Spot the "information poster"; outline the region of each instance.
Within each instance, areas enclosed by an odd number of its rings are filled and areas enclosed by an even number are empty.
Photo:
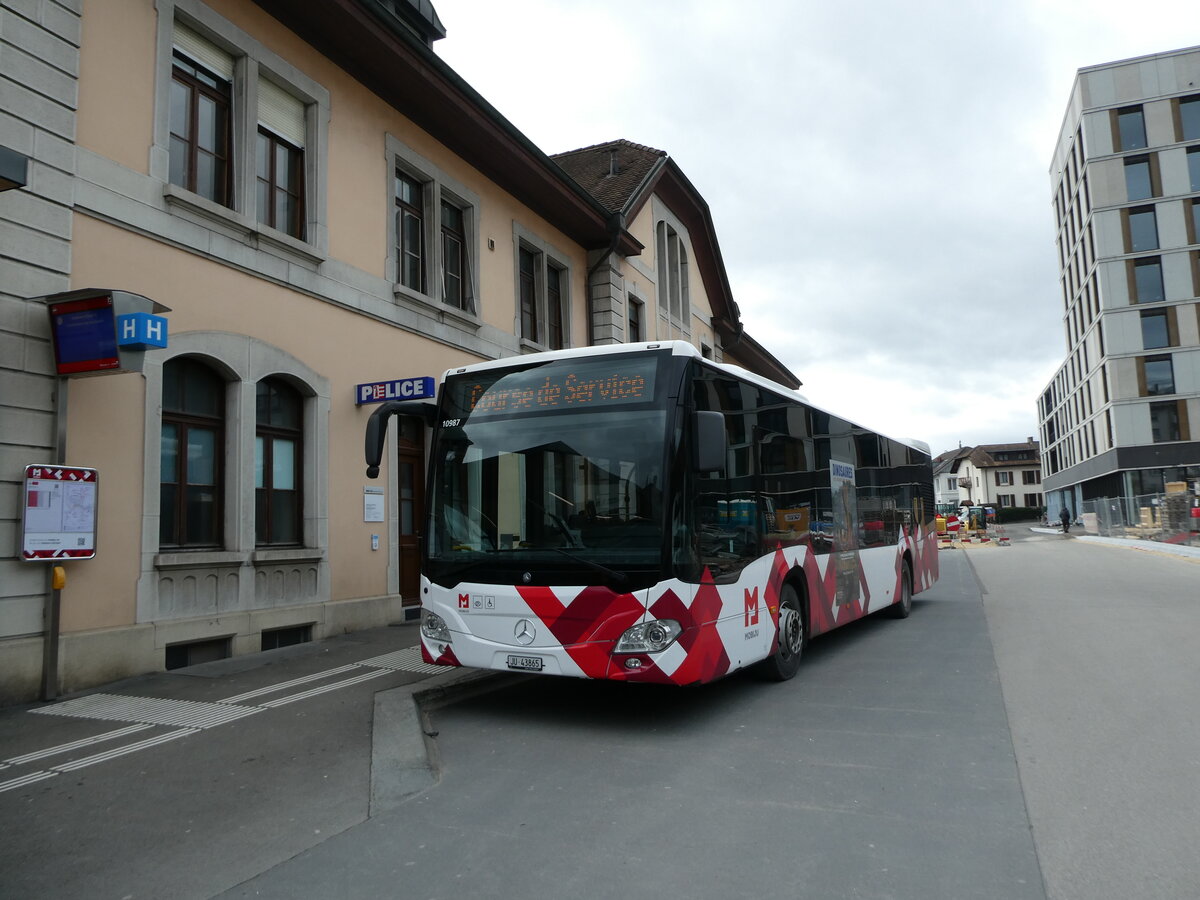
[[[383,488],[364,486],[364,523],[385,522],[385,497]]]
[[[22,556],[27,561],[51,559],[86,559],[95,557],[98,485],[97,470],[88,468],[48,466],[26,466],[24,486]]]

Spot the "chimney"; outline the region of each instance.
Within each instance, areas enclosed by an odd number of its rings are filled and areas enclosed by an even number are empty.
[[[611,177],[620,173],[620,168],[618,158],[618,152],[616,148],[610,149],[609,171],[608,175]]]

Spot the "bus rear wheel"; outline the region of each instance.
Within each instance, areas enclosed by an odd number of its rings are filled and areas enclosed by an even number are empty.
[[[910,563],[906,559],[903,565],[901,581],[901,597],[888,609],[892,618],[901,619],[907,618],[911,613],[913,598],[913,577]]]
[[[776,652],[758,665],[758,673],[768,680],[777,681],[789,680],[797,673],[808,638],[808,633],[801,596],[794,584],[789,582],[783,586],[780,593],[778,627],[778,646]]]

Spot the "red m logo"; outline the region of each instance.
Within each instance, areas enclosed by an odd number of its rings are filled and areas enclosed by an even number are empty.
[[[469,600],[469,594],[458,595],[458,609],[470,609]]]
[[[756,586],[753,590],[749,589],[745,589],[744,603],[745,605],[745,627],[749,627],[753,625],[757,625],[759,621],[758,596],[758,589]]]

